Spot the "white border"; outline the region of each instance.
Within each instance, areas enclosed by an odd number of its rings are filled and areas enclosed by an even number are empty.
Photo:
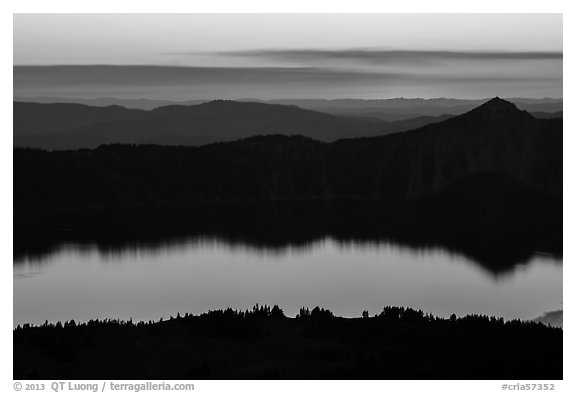
[[[102,0],[86,2],[75,0],[25,0],[2,2],[2,19],[0,24],[2,44],[2,93],[1,117],[3,125],[0,135],[2,139],[1,170],[2,185],[11,184],[0,193],[3,218],[0,249],[5,256],[1,274],[2,334],[1,338],[2,360],[0,390],[7,392],[13,391],[12,369],[12,255],[12,195],[12,78],[11,55],[13,27],[12,13],[17,12],[237,12],[243,13],[282,12],[423,12],[437,13],[472,12],[501,12],[508,13],[525,12],[564,13],[564,70],[575,70],[572,48],[574,43],[576,19],[569,1],[550,0],[544,1],[517,1],[487,0],[467,2],[455,0],[367,1],[292,0],[283,2],[275,2],[264,0],[221,0],[195,2],[191,0],[136,1]],[[268,392],[321,391],[348,392],[358,389],[363,392],[378,391],[404,392],[409,391],[478,392],[500,392],[502,382],[514,383],[519,381],[285,381],[279,382],[195,381],[196,391],[213,391]],[[565,248],[564,265],[564,381],[554,381],[557,391],[563,391],[570,386],[576,387],[572,376],[574,368],[574,352],[572,301],[575,289],[569,284],[574,280],[573,249],[570,239],[573,233],[574,209],[570,202],[575,201],[574,176],[569,176],[576,168],[574,159],[575,135],[572,92],[574,79],[571,73],[565,71],[564,76],[564,147],[564,240]]]

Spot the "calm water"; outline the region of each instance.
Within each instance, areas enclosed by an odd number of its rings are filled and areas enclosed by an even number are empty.
[[[68,246],[40,259],[26,260],[14,264],[14,325],[73,319],[83,321],[93,318],[115,318],[141,320],[166,318],[179,312],[201,313],[210,309],[227,308],[245,309],[257,304],[280,305],[288,315],[295,315],[302,306],[321,306],[343,316],[359,316],[364,309],[377,314],[385,305],[408,306],[442,316],[476,313],[494,315],[510,318],[532,319],[546,312],[562,308],[562,262],[542,254],[502,275],[494,275],[463,256],[440,249],[414,250],[389,244],[351,243],[343,244],[330,239],[319,241],[307,247],[289,248],[273,251],[230,245],[220,240],[196,240],[153,250],[133,248],[122,252],[101,252],[94,248]]]

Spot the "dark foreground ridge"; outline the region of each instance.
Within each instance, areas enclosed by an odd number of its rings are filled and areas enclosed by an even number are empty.
[[[516,379],[562,379],[563,330],[534,322],[508,321],[491,317],[472,315],[460,318],[441,319],[409,308],[385,307],[381,313],[371,317],[364,313],[362,318],[341,318],[324,309],[301,309],[297,318],[287,318],[278,306],[270,307],[257,305],[250,311],[218,310],[195,316],[187,314],[159,322],[140,322],[108,320],[78,324],[74,322],[19,327],[14,330],[14,379]]]

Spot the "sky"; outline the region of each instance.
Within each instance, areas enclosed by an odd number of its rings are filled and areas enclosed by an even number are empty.
[[[84,98],[107,97],[182,100],[190,99],[281,98],[334,98],[453,97],[457,98],[516,97],[562,97],[562,14],[14,14],[14,95],[27,97],[40,96]]]

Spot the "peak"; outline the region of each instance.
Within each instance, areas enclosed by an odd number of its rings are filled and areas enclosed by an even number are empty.
[[[517,110],[519,111],[515,104],[506,100],[502,99],[498,97],[494,97],[483,104],[479,107],[477,108],[479,109],[481,108],[490,110],[499,109]]]
[[[487,101],[466,114],[467,115],[486,117],[491,118],[516,117],[525,115],[530,116],[528,113],[517,108],[515,104],[503,99],[496,97]]]

